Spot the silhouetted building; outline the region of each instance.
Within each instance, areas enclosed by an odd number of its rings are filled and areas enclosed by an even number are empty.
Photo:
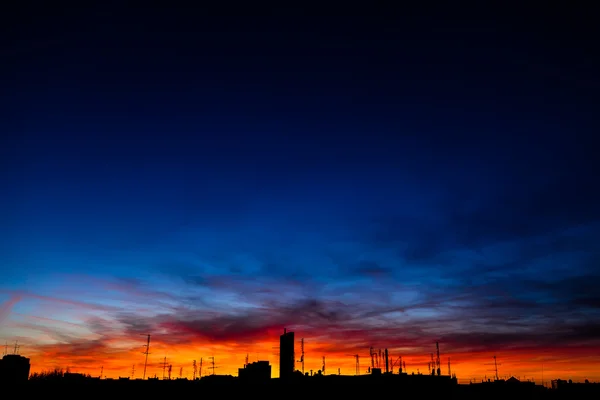
[[[239,368],[238,373],[240,380],[257,382],[255,381],[267,381],[271,379],[271,367],[268,361],[257,361],[246,365],[242,368]]]
[[[288,332],[284,328],[284,333],[280,337],[280,379],[288,379],[292,377],[294,372],[295,366],[295,356],[294,349],[295,341],[293,332]]]
[[[7,383],[18,383],[27,382],[30,371],[30,359],[16,354],[7,354],[0,361],[0,380]]]

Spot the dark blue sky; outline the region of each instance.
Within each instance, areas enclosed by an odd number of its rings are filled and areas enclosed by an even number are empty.
[[[105,279],[159,292],[170,299],[167,314],[202,337],[232,339],[228,332],[205,332],[197,323],[212,318],[235,318],[235,330],[242,335],[245,319],[300,304],[323,308],[324,321],[304,320],[299,310],[297,321],[264,317],[267,328],[296,323],[299,330],[324,332],[332,321],[366,328],[392,311],[421,310],[417,323],[408,314],[385,318],[392,329],[418,325],[427,338],[441,338],[458,352],[467,341],[488,348],[513,348],[525,340],[508,321],[542,336],[527,343],[548,347],[566,340],[598,346],[599,204],[597,146],[598,62],[591,21],[583,11],[553,10],[512,12],[521,16],[443,10],[438,13],[351,11],[360,17],[300,17],[299,11],[273,11],[271,17],[219,17],[193,10],[81,8],[64,10],[39,8],[14,14],[4,52],[3,116],[0,152],[2,180],[0,250],[3,295],[13,307],[13,319],[35,315],[40,296],[115,305],[131,311],[131,305],[94,286]],[[21,322],[1,335],[38,339]],[[434,318],[456,321],[442,329],[427,328]],[[84,281],[88,291],[75,290]],[[487,339],[472,339],[475,331]]]

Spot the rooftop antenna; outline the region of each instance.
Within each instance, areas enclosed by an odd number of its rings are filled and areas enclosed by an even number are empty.
[[[203,360],[201,357],[200,361],[199,372],[199,378],[203,377],[202,376],[202,370]]]
[[[249,355],[248,352],[245,358],[245,362],[244,367],[248,366],[249,362]]]
[[[168,380],[171,380],[172,366],[172,364],[169,364],[168,371]]]
[[[143,378],[141,379],[145,379],[146,374],[147,364],[150,346],[150,341],[151,335],[149,334],[143,336],[147,336],[147,344],[143,346],[147,349],[142,353],[145,354],[145,361],[144,365]]]
[[[135,371],[135,364],[132,365],[131,375],[131,379],[135,378],[134,377]]]
[[[165,371],[167,367],[167,360],[166,355],[163,360],[163,371],[162,378],[164,381],[165,377]]]
[[[196,360],[193,360],[193,379],[195,382],[197,371],[197,367]]]
[[[448,376],[451,376],[451,371],[450,356],[448,359]]]
[[[299,362],[301,363],[302,373],[304,376],[304,366],[305,368],[304,361],[304,354],[305,356],[304,349],[304,338],[302,338],[301,341],[301,356]]]
[[[5,347],[3,355],[7,355],[8,353],[8,343],[6,340],[5,345]]]
[[[322,366],[322,371],[323,375],[325,375],[326,365],[326,361],[325,361],[326,359],[324,355],[322,358],[323,365]]]
[[[101,367],[100,377],[98,378],[102,379],[103,373],[103,366],[101,366]]]
[[[355,375],[357,375],[357,377],[360,373],[359,356],[358,354],[353,354],[355,355],[350,355],[355,358]]]
[[[21,347],[18,345],[18,341],[15,341],[14,350],[13,354],[16,354],[14,355],[18,354],[18,349]]]
[[[183,372],[183,367],[180,367],[179,378],[182,378]]]
[[[219,368],[215,366],[215,357],[213,356],[209,358],[211,359],[211,363],[212,364],[210,368],[212,369],[212,375],[215,375],[215,368]]]
[[[493,365],[494,367],[493,371],[495,372],[495,380],[497,381],[499,380],[498,373],[498,365],[502,365],[498,363],[497,364],[497,359],[496,355],[493,356],[494,362],[495,363],[489,363],[484,365]]]
[[[431,375],[435,375],[435,365],[433,353],[431,353],[431,360],[429,364],[428,362],[428,368],[429,372]]]
[[[376,367],[375,366],[374,355],[375,355],[373,347],[370,347],[369,350],[369,352],[371,360],[371,370]]]
[[[441,374],[441,363],[439,347],[439,342],[436,342],[436,363],[437,375],[440,376]]]

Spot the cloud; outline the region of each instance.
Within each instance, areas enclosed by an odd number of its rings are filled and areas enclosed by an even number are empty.
[[[3,323],[5,320],[9,315],[15,304],[16,304],[21,300],[22,296],[17,294],[14,294],[9,297],[9,299],[5,301],[0,304],[0,323]]]

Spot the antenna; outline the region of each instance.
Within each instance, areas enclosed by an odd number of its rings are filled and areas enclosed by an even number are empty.
[[[182,378],[183,372],[183,367],[180,367],[179,378]]]
[[[165,371],[167,367],[167,359],[165,355],[163,362],[163,371],[162,378],[164,381],[165,377]]]
[[[197,368],[196,360],[193,360],[193,380],[195,381],[196,378]]]
[[[18,354],[18,350],[21,346],[18,345],[18,341],[15,341],[14,350],[13,354],[16,354],[14,355]]]
[[[357,354],[353,354],[355,355],[349,355],[355,358],[355,375],[359,376],[360,372],[359,355]]]
[[[6,341],[5,343],[5,347],[3,355],[8,355],[8,342]]]
[[[301,341],[301,356],[299,361],[297,361],[301,363],[302,373],[304,376],[304,370],[305,372],[304,366],[305,368],[304,361],[304,354],[305,356],[304,347],[304,338],[302,338]]]
[[[448,359],[448,376],[451,376],[450,356]]]
[[[103,366],[101,366],[101,367],[100,377],[98,378],[102,379],[103,373]]]
[[[441,374],[441,364],[439,346],[439,342],[436,342],[436,363],[437,375],[440,376]]]
[[[215,375],[215,368],[219,368],[215,366],[215,357],[213,356],[214,357],[210,357],[211,361],[211,365],[212,364],[210,368],[212,369],[212,375]]]
[[[145,361],[144,365],[143,378],[141,379],[145,379],[146,374],[147,364],[150,346],[150,341],[151,335],[149,334],[147,334],[143,336],[147,336],[147,344],[143,346],[147,349],[142,353],[145,354]]]
[[[135,371],[135,364],[132,365],[131,375],[131,379],[135,378],[134,377]]]
[[[202,370],[203,360],[201,357],[200,361],[199,374],[199,378],[203,377],[202,376]]]
[[[324,355],[322,358],[322,374],[325,375],[326,365],[326,361],[325,361],[326,359]]]
[[[489,363],[484,365],[493,365],[494,367],[494,369],[490,371],[494,371],[495,373],[495,378],[497,382],[499,380],[498,373],[498,365],[502,365],[498,363],[497,364],[497,359],[496,355],[493,356],[494,362],[495,363]]]
[[[169,364],[168,371],[168,379],[171,380],[172,364]]]
[[[245,358],[245,362],[244,367],[248,366],[249,362],[249,355],[248,352]]]

